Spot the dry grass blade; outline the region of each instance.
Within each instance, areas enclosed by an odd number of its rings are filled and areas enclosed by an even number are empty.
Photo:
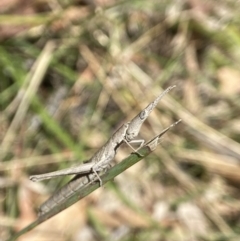
[[[240,179],[239,172],[240,174],[240,168],[236,159],[232,157],[204,151],[188,150],[186,150],[182,149],[175,153],[176,157],[182,159],[178,161],[182,161],[192,163],[198,163],[202,165],[208,169],[209,171],[223,176],[233,181],[239,181]]]
[[[55,45],[52,41],[49,41],[46,45],[38,59],[34,67],[34,71],[31,76],[31,77],[26,78],[27,87],[25,87],[26,89],[25,93],[22,96],[22,93],[19,95],[23,97],[22,98],[19,105],[15,115],[1,144],[1,148],[2,150],[1,155],[0,155],[2,159],[4,155],[4,152],[7,152],[9,148],[10,148],[13,141],[18,130],[24,119],[33,97],[36,93],[45,74],[49,65]],[[19,91],[22,92],[22,90]]]
[[[208,126],[188,112],[188,111],[177,102],[173,99],[168,96],[163,102],[166,106],[172,110],[183,119],[189,127],[188,131],[191,133],[198,139],[207,145],[210,146],[217,151],[222,153],[223,154],[232,156],[238,159],[240,159],[240,144],[231,139],[219,132]]]

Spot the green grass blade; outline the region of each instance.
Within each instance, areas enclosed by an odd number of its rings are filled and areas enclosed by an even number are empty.
[[[28,232],[40,224],[54,216],[72,205],[88,195],[100,187],[98,182],[94,182],[96,183],[91,183],[88,185],[79,190],[71,197],[64,203],[58,206],[57,206],[47,213],[41,216],[35,221],[17,233],[14,236],[7,240],[8,241],[13,241],[15,240],[22,235]],[[116,165],[112,168],[105,174],[101,177],[103,184],[104,184],[113,179],[118,175],[125,171],[127,169],[135,164],[150,154],[154,149],[150,147],[150,141],[142,148],[138,151],[142,156],[139,155],[135,153],[133,153],[118,164]],[[157,137],[155,137],[151,140],[155,141]],[[165,133],[165,132],[158,135],[160,136]]]

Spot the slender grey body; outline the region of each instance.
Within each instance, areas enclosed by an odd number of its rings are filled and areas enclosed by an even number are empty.
[[[103,170],[110,164],[111,160],[115,157],[116,151],[117,146],[121,144],[125,136],[126,132],[128,128],[128,123],[125,123],[119,128],[105,144],[105,145],[96,152],[91,159],[87,161],[87,162],[80,165],[61,170],[53,172],[37,175],[30,176],[30,180],[35,181],[39,181],[47,179],[55,178],[55,177],[68,175],[89,173],[92,172],[98,172]]]
[[[56,192],[46,201],[40,206],[39,211],[39,215],[42,215],[50,210],[57,205],[63,202],[68,198],[72,196],[75,192],[88,183],[95,179],[97,174],[96,171],[100,172],[106,170],[110,167],[110,161],[115,157],[118,146],[122,141],[125,135],[126,131],[128,127],[128,124],[123,124],[112,136],[104,146],[89,160],[89,164],[93,164],[91,167],[92,173],[88,169],[87,174],[82,173],[77,175],[64,186]],[[71,174],[77,173],[74,170]]]
[[[37,175],[30,176],[30,180],[35,181],[39,181],[47,179],[55,178],[55,177],[68,175],[88,173],[94,171],[92,172],[96,172],[100,171],[105,168],[105,165],[111,162],[115,155],[115,148],[124,142],[125,142],[135,151],[129,143],[138,135],[141,127],[143,123],[147,118],[152,111],[157,105],[161,98],[173,88],[176,86],[170,86],[163,92],[152,102],[137,115],[129,122],[123,125],[118,129],[104,146],[86,163],[76,166],[61,170],[53,172]],[[142,146],[144,141],[142,139],[140,148]]]
[[[117,130],[103,147],[86,163],[82,164],[79,166],[66,169],[54,172],[38,175],[31,176],[30,179],[34,181],[38,181],[55,177],[65,175],[77,174],[73,179],[50,197],[46,202],[42,204],[39,211],[39,216],[47,212],[57,205],[63,202],[72,195],[78,190],[85,185],[93,180],[97,176],[99,180],[101,186],[101,180],[99,176],[98,177],[98,172],[104,171],[110,168],[110,163],[115,158],[116,152],[120,145],[124,142],[126,143],[133,149],[129,143],[138,135],[141,127],[143,123],[164,95],[168,93],[174,86],[170,86],[145,108],[129,122],[123,125]],[[144,141],[141,141],[141,147]]]

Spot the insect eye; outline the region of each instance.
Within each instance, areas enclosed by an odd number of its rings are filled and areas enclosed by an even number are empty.
[[[145,110],[141,112],[139,116],[141,120],[142,119],[145,119],[147,114]]]

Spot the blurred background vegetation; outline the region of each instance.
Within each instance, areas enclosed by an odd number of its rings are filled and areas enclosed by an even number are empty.
[[[239,186],[240,182],[240,96],[240,17],[240,1],[192,0],[172,1],[150,0],[146,1],[86,0],[1,0],[0,5],[0,158],[0,236],[2,241],[36,219],[38,206],[53,192],[65,183],[70,178],[59,178],[39,183],[33,183],[28,179],[29,175],[53,171],[68,167],[91,157],[121,124],[128,121],[150,102],[164,89],[173,84],[178,85],[159,104],[141,129],[140,137],[147,140],[178,119],[183,122],[167,133],[160,147],[152,154],[105,186],[33,230],[19,240],[156,240],[166,241],[225,240],[239,240],[240,226]],[[122,146],[116,157],[116,162],[120,161],[132,151]]]

